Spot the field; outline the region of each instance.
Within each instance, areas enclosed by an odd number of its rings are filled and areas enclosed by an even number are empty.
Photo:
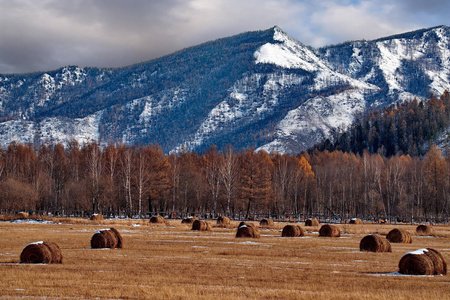
[[[406,252],[427,247],[440,251],[448,264],[450,260],[450,226],[434,226],[436,236],[416,237],[414,225],[385,225],[375,224],[353,225],[339,225],[343,233],[339,238],[318,237],[319,227],[304,227],[307,231],[306,236],[294,238],[281,237],[281,230],[285,224],[277,222],[273,228],[260,229],[261,239],[235,239],[236,228],[222,228],[214,227],[212,232],[191,231],[190,226],[174,220],[164,224],[149,224],[147,220],[107,220],[94,223],[83,219],[55,219],[53,224],[43,224],[0,222],[0,298],[96,299],[450,299],[450,276],[406,276],[397,273],[399,260]],[[395,227],[406,229],[413,234],[413,244],[392,244],[393,253],[371,253],[359,251],[359,242],[366,234],[375,233],[386,234]],[[64,258],[62,264],[19,264],[20,253],[27,244],[42,240],[54,241],[61,247]],[[113,227],[119,230],[123,238],[124,249],[90,249],[90,239],[97,229]]]

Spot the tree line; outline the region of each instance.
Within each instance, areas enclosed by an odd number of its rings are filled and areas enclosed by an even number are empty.
[[[249,217],[252,213],[279,214],[294,216],[319,214],[331,218],[361,217],[375,220],[395,217],[410,218],[449,219],[450,179],[450,156],[444,157],[439,149],[434,145],[424,157],[397,154],[389,157],[364,150],[361,155],[340,151],[317,150],[297,155],[284,155],[253,150],[237,151],[230,146],[220,152],[214,146],[201,154],[190,152],[166,155],[158,145],[135,146],[111,145],[101,149],[95,142],[81,146],[74,140],[66,147],[60,144],[35,146],[12,143],[0,152],[0,210],[16,211],[20,210],[56,212],[83,211],[90,213],[110,213],[115,215],[142,216],[149,214],[182,212],[187,213],[239,214]]]

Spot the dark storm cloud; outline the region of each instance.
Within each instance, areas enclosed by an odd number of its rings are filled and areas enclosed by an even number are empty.
[[[0,73],[12,73],[54,69],[68,65],[118,67],[158,57],[186,47],[210,40],[250,30],[266,29],[278,25],[293,37],[306,44],[317,46],[353,39],[369,39],[435,25],[446,24],[446,12],[450,9],[448,1],[391,1],[383,0],[365,1],[347,0],[327,1],[303,0],[171,0],[159,1],[127,0],[0,0]]]

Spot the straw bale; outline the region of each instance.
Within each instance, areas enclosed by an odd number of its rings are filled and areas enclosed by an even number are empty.
[[[226,226],[230,225],[231,221],[228,217],[224,216],[219,216],[217,219],[217,225],[221,225]]]
[[[392,250],[390,242],[386,239],[385,238],[378,235],[366,235],[360,242],[360,251],[377,252],[392,252]]]
[[[433,229],[431,225],[425,224],[420,224],[422,225],[418,225],[416,229],[416,233],[421,236],[425,236],[432,235],[433,233]]]
[[[363,221],[361,219],[357,218],[354,218],[350,220],[349,224],[363,224]]]
[[[93,214],[92,216],[91,214],[90,220],[95,221],[100,221],[104,220],[103,215],[101,214]]]
[[[16,214],[16,218],[21,219],[27,219],[29,216],[30,215],[26,212],[20,212]]]
[[[260,222],[260,226],[274,226],[274,220],[272,219],[262,219]]]
[[[236,235],[236,238],[260,238],[260,234],[258,230],[254,224],[250,223],[241,222],[239,225]]]
[[[49,241],[44,241],[43,244],[50,250],[52,259],[51,258],[51,263],[62,263],[63,256],[60,248],[56,243]]]
[[[157,215],[159,216],[152,216],[149,221],[151,223],[156,223],[160,224],[161,223],[165,223],[165,219],[161,216]]]
[[[395,228],[396,229],[392,229],[387,235],[386,238],[392,243],[412,243],[412,239],[411,234],[407,231],[401,229]]]
[[[435,271],[434,265],[432,260],[429,256],[425,254],[429,250],[425,249],[419,249],[415,251],[407,253],[403,256],[399,262],[399,273],[411,275],[434,275]]]
[[[434,267],[434,275],[445,275],[447,272],[447,265],[442,255],[437,250],[429,248],[427,248],[428,251],[423,253],[426,255],[432,260]]]
[[[109,248],[113,249],[117,247],[118,243],[115,233],[109,229],[103,229],[96,232],[95,232],[91,239],[91,248]]]
[[[243,221],[239,223],[238,228],[244,225],[252,227],[257,230],[258,230],[258,228],[255,224],[250,222],[245,222]]]
[[[50,249],[45,245],[43,241],[39,241],[41,242],[37,242],[29,244],[24,248],[20,256],[20,262],[23,263],[38,263],[47,264],[52,262],[52,254]]]
[[[121,235],[118,231],[118,230],[114,228],[110,228],[111,231],[114,235],[117,241],[116,249],[117,248],[123,248],[123,239]]]
[[[304,232],[302,228],[300,226],[296,225],[287,225],[283,228],[282,233],[282,237],[297,237],[304,236]]]
[[[190,230],[207,231],[211,231],[212,229],[211,224],[209,222],[202,220],[195,220],[192,224],[192,229]]]
[[[189,218],[185,218],[180,222],[183,224],[191,224],[196,220],[198,220],[198,218],[194,217],[187,217]]]
[[[305,222],[305,226],[319,226],[319,221],[316,219],[307,219]]]
[[[319,236],[330,237],[340,237],[340,230],[337,226],[328,224],[326,224],[322,226],[319,231]]]

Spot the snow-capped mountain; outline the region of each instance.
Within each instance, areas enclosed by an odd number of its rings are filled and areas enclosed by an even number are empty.
[[[0,75],[0,144],[6,145],[14,140],[23,143],[68,142],[74,138],[81,143],[95,141],[104,144],[115,142],[130,144],[159,143],[166,152],[183,149],[200,151],[215,143],[220,149],[230,143],[236,148],[251,147],[274,151],[295,153],[308,148],[317,142],[348,126],[352,121],[355,114],[396,102],[428,97],[431,92],[438,95],[449,88],[449,46],[450,30],[446,25],[371,41],[357,41],[315,49],[298,42],[276,27],[263,31],[249,32],[199,45],[155,60],[117,69],[67,67],[54,71],[29,74]]]

